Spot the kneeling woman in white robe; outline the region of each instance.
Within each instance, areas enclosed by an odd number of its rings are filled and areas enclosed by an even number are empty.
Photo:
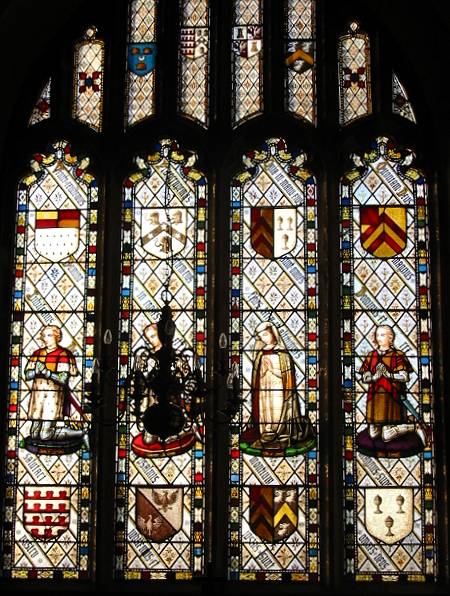
[[[284,448],[293,446],[314,436],[311,424],[308,418],[301,415],[299,397],[297,392],[294,360],[285,347],[276,327],[271,322],[264,322],[256,327],[255,357],[252,373],[252,419],[248,429],[241,435],[241,440],[251,443],[260,442],[262,447],[266,446],[277,445]]]

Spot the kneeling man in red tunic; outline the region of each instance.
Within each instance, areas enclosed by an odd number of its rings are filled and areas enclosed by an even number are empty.
[[[394,347],[395,333],[390,325],[379,325],[375,331],[375,342],[378,348],[368,353],[359,371],[362,375],[362,381],[368,384],[366,419],[370,438],[374,440],[379,438],[386,443],[408,433],[416,433],[425,447],[426,443],[426,435],[424,430],[418,422],[409,422],[407,413],[409,409],[417,419],[417,415],[406,401],[406,384],[409,380],[409,375],[413,370],[412,366],[404,352]]]

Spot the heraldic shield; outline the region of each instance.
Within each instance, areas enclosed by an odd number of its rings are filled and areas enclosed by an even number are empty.
[[[233,42],[232,44],[233,52],[243,58],[250,58],[260,52],[262,48],[262,28],[258,25],[251,25],[247,26],[237,26],[233,28]]]
[[[250,526],[253,532],[265,542],[275,543],[286,539],[296,530],[298,523],[298,490],[297,486],[256,486],[250,486]]]
[[[312,41],[305,42],[299,41],[295,41],[288,44],[286,60],[285,61],[287,66],[296,72],[301,74],[311,69],[314,65],[314,45]]]
[[[402,540],[412,532],[414,519],[413,510],[413,488],[393,487],[384,489],[378,488],[368,488],[364,489],[365,493],[364,505],[365,523],[366,528],[369,534],[386,544],[393,544]]]
[[[187,210],[182,208],[177,207],[168,209],[160,208],[150,208],[142,209],[141,214],[141,239],[143,248],[152,255],[161,259],[165,259],[182,251],[186,243],[187,217]]]
[[[75,253],[79,246],[80,230],[80,211],[75,209],[64,209],[62,210],[40,210],[36,212],[35,239],[35,248],[37,253],[49,260],[53,262],[58,262],[62,261]]]
[[[206,55],[208,48],[208,29],[200,27],[187,27],[181,28],[180,37],[180,47],[182,55],[193,60]]]
[[[366,251],[379,258],[389,258],[399,254],[405,249],[407,238],[406,230],[407,226],[406,217],[406,208],[399,206],[392,207],[376,206],[360,206],[361,244]]]
[[[157,48],[156,43],[132,43],[128,45],[128,64],[131,72],[139,76],[144,76],[151,72],[154,69],[157,52]]]
[[[154,486],[150,487],[136,488],[136,528],[149,540],[155,542],[162,542],[174,536],[182,528],[183,516],[183,487]]]
[[[251,243],[252,247],[256,252],[264,257],[273,259],[289,253],[295,248],[297,240],[297,215],[296,208],[251,207]]]
[[[45,541],[54,539],[59,537],[69,528],[70,510],[70,486],[34,486],[26,485],[24,489],[23,520],[24,528],[36,539]]]

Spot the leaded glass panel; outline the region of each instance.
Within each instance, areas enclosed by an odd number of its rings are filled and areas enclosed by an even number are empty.
[[[89,578],[91,566],[91,531],[94,520],[92,485],[93,462],[89,445],[91,383],[94,358],[97,221],[97,187],[95,179],[86,170],[89,160],[72,155],[70,145],[65,141],[54,144],[49,154],[34,154],[30,171],[19,183],[16,223],[15,277],[11,328],[6,460],[5,513],[3,528],[3,577],[31,579],[83,579]]]
[[[415,114],[407,93],[404,87],[395,73],[392,73],[392,109],[394,114],[397,114],[409,120],[414,123],[416,123],[416,119]]]
[[[73,99],[72,116],[78,120],[85,123],[99,133],[102,129],[103,105],[104,52],[104,44],[102,40],[96,39],[97,31],[96,27],[92,26],[86,29],[83,40],[76,43],[74,55],[75,56],[73,76]]]
[[[427,210],[427,182],[422,172],[411,165],[415,156],[410,151],[397,148],[388,138],[378,138],[363,156],[354,156],[355,168],[344,176],[341,183],[342,374],[345,427],[344,448],[344,472],[346,552],[346,573],[359,581],[433,581],[436,575],[436,561],[434,469],[434,433],[430,307],[429,236]]]
[[[138,169],[125,181],[123,191],[121,304],[117,454],[116,547],[116,577],[128,579],[189,579],[204,573],[204,426],[196,404],[187,390],[205,376],[206,308],[206,212],[207,191],[206,178],[195,168],[196,154],[183,154],[175,141],[162,140],[150,154],[136,159]],[[171,309],[175,328],[173,346],[175,357],[172,369],[177,371],[179,389],[165,398],[168,403],[162,422],[158,422],[158,408],[162,407],[162,388],[154,386],[162,376],[161,386],[171,386],[169,375],[163,376],[163,358],[168,349],[166,343],[168,324],[163,317],[163,307]]]
[[[28,125],[31,126],[46,119],[50,118],[50,103],[51,81],[51,77],[46,83],[42,89],[38,99],[34,107],[30,117]]]
[[[262,112],[263,102],[263,92],[262,88],[263,74],[263,42],[262,35],[263,15],[262,0],[234,0],[234,6],[232,40],[232,119],[234,127],[245,120]]]
[[[179,109],[180,113],[198,122],[203,126],[207,126],[208,122],[209,88],[209,0],[181,0],[181,17],[180,40],[179,71],[180,78],[179,85]]]
[[[271,138],[260,149],[249,151],[243,158],[246,169],[232,180],[230,233],[231,253],[230,334],[230,384],[244,404],[231,421],[230,452],[229,567],[231,579],[258,580],[317,581],[319,572],[318,530],[318,331],[316,181],[305,165],[305,154],[289,151],[284,140]]]
[[[368,34],[359,31],[359,24],[355,21],[350,24],[348,34],[341,36],[338,42],[339,88],[339,118],[342,125],[346,124],[372,113],[370,54],[370,44]]]
[[[286,66],[286,110],[314,124],[316,120],[316,69],[315,65],[316,59],[315,8],[315,0],[286,0],[285,22]]]
[[[127,52],[127,67],[126,78],[127,82],[126,97],[126,124],[131,125],[139,122],[155,113],[155,70],[157,53],[156,34],[156,24],[157,0],[132,0],[130,4]]]

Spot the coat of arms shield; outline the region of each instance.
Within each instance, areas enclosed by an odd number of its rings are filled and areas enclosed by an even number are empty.
[[[35,229],[35,246],[36,252],[50,261],[54,262],[58,262],[62,261],[75,253],[79,246],[80,230],[80,211],[75,209],[63,209],[61,210],[40,210],[36,212]]]
[[[201,27],[185,27],[181,29],[180,38],[181,54],[186,57],[192,59],[196,59],[203,56],[207,53],[208,45],[208,29]]]
[[[187,210],[182,208],[175,207],[166,209],[162,208],[146,208],[141,210],[141,240],[143,248],[152,255],[161,259],[165,259],[182,251],[186,242],[187,218]]]
[[[407,227],[406,214],[406,208],[401,206],[396,206],[390,207],[374,205],[360,206],[360,213],[361,243],[364,249],[371,254],[379,258],[390,258],[401,253],[406,248],[407,236],[406,231]]]
[[[413,489],[406,487],[393,487],[389,488],[364,488],[365,496],[364,509],[365,525],[369,534],[386,544],[393,544],[400,541],[412,532],[414,519],[413,510]]]
[[[59,537],[69,528],[70,510],[70,486],[34,486],[26,485],[24,489],[23,520],[24,528],[36,539],[45,541],[54,539]]]
[[[253,249],[260,255],[270,259],[277,258],[292,251],[295,248],[297,240],[297,215],[296,208],[251,207],[251,244]]]
[[[265,542],[275,543],[283,540],[287,538],[296,530],[298,523],[298,490],[297,486],[261,486],[255,485],[250,487],[250,526],[253,532]]]
[[[137,487],[136,492],[136,527],[147,539],[156,542],[162,542],[172,537],[181,529],[183,520],[183,487],[161,486],[152,486],[150,487]]]
[[[298,73],[303,73],[311,69],[314,64],[314,43],[310,41],[294,41],[289,43],[288,43],[286,60],[285,61],[288,67]]]
[[[157,51],[157,44],[152,42],[150,43],[132,43],[128,44],[128,65],[131,72],[139,76],[144,76],[150,73],[155,67]]]
[[[258,25],[250,25],[246,26],[237,26],[233,28],[233,43],[232,41],[233,52],[243,58],[249,58],[259,53],[262,48],[262,27]]]

